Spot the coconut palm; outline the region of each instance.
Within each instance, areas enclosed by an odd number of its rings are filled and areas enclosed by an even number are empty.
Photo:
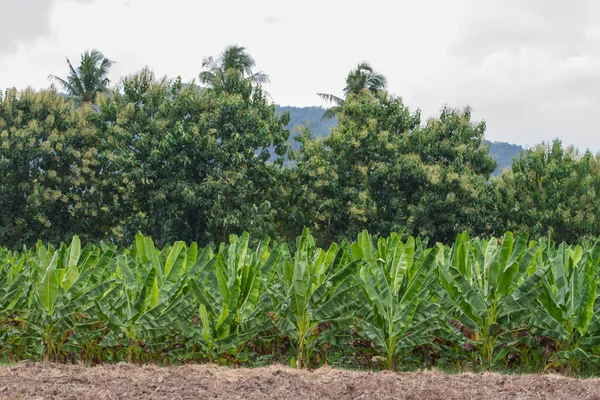
[[[81,63],[76,70],[68,58],[66,60],[69,67],[69,75],[64,79],[50,74],[49,78],[57,83],[78,103],[90,103],[94,101],[97,94],[101,92],[106,92],[111,81],[107,78],[110,69],[114,62],[105,57],[100,51],[94,49],[84,52],[81,56]]]
[[[331,94],[316,93],[327,102],[335,105],[325,111],[323,118],[333,118],[341,109],[345,102],[345,98],[351,94],[357,94],[364,90],[368,90],[371,94],[376,94],[386,89],[387,85],[387,81],[384,75],[378,72],[367,62],[362,62],[357,65],[356,69],[350,71],[346,79],[346,85],[344,89],[344,99]]]
[[[200,81],[208,87],[213,87],[217,78],[223,79],[227,71],[235,71],[242,77],[252,82],[253,85],[258,85],[270,82],[269,76],[261,71],[257,72],[253,72],[256,63],[253,57],[247,53],[245,47],[236,45],[231,45],[226,47],[224,51],[215,58],[212,56],[205,58],[202,63],[202,68],[205,70],[200,73]]]

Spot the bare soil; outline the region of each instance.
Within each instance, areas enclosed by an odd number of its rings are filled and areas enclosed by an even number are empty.
[[[246,400],[257,399],[419,399],[595,399],[600,400],[600,379],[578,380],[556,375],[535,375],[509,376],[497,374],[473,374],[449,375],[439,372],[392,373],[388,372],[356,372],[324,368],[314,371],[298,371],[281,366],[252,369],[235,369],[206,365],[191,365],[163,368],[154,366],[140,367],[122,364],[92,367],[53,364],[23,363],[12,367],[0,367],[0,399],[242,399]]]

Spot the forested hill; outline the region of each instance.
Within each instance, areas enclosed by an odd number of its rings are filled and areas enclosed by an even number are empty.
[[[324,111],[323,107],[304,107],[284,106],[276,105],[277,112],[281,113],[285,111],[290,111],[290,121],[287,127],[293,132],[293,128],[297,125],[304,125],[308,123],[313,134],[323,136],[328,135],[332,127],[337,124],[337,119],[321,119]],[[513,157],[519,156],[524,149],[521,146],[504,142],[494,142],[488,141],[490,148],[490,154],[496,159],[498,166],[494,174],[495,175],[504,169],[511,166]]]

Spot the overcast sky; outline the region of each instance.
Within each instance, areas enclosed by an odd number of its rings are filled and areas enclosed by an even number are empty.
[[[360,1],[306,0],[299,2],[264,0],[245,1],[153,0],[0,0],[0,88],[48,87],[48,74],[66,75],[64,55],[76,63],[81,52],[94,47],[116,62],[110,77],[114,81],[148,65],[159,75],[180,76],[186,81],[198,77],[203,57],[219,53],[227,44],[245,45],[257,61],[257,68],[268,73],[272,82],[267,88],[275,102],[284,105],[322,105],[315,92],[341,94],[346,73],[360,61],[366,60],[387,76],[391,92],[402,97],[411,109],[421,108],[424,116],[435,116],[444,104],[455,107],[472,106],[474,118],[487,121],[487,139],[529,145],[559,137],[564,143],[600,151],[597,117],[600,109],[600,0],[380,0]]]

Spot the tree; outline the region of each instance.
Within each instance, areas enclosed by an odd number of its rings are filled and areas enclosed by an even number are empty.
[[[438,241],[451,241],[459,233],[466,230],[475,235],[488,233],[494,224],[495,215],[487,203],[496,199],[489,199],[489,180],[496,167],[496,163],[489,153],[489,146],[483,142],[486,127],[485,122],[475,122],[471,120],[470,108],[460,110],[445,107],[438,118],[432,118],[422,127],[409,136],[403,149],[404,157],[415,157],[415,171],[411,175],[414,181],[410,184],[398,182],[398,189],[406,194],[409,205],[408,229],[414,234],[427,235]],[[382,198],[390,197],[385,192],[381,191]],[[374,187],[380,188],[381,184]]]
[[[376,94],[386,89],[387,85],[387,81],[384,75],[376,71],[369,63],[365,61],[358,64],[356,69],[350,71],[346,79],[346,85],[344,89],[344,98],[351,94],[358,94],[365,89],[372,94]],[[331,94],[317,93],[322,99],[329,103],[335,104],[324,113],[323,118],[332,119],[342,108],[345,101],[344,99]]]
[[[115,198],[115,194],[103,190],[103,164],[106,160],[101,156],[103,139],[97,129],[89,122],[92,115],[96,114],[90,105],[73,109],[73,103],[51,89],[38,92],[28,89],[20,93],[12,89],[0,101],[0,207],[3,211],[0,217],[0,243],[12,247],[30,246],[40,240],[56,243],[69,240],[74,234],[80,234],[84,240],[101,240],[109,237],[114,221],[110,200]]]
[[[310,134],[298,135],[301,147],[296,154],[295,184],[289,208],[305,225],[313,227],[315,234],[325,242],[353,237],[363,230],[386,236],[395,231],[402,230],[408,234],[429,236],[436,240],[450,240],[463,230],[484,233],[490,223],[483,202],[488,187],[487,182],[496,165],[482,141],[486,124],[471,122],[469,110],[444,109],[439,119],[430,119],[425,126],[420,126],[420,111],[411,113],[401,99],[384,92],[373,94],[367,91],[348,96],[338,114],[339,124],[326,139],[311,138]]]
[[[78,103],[89,103],[94,102],[97,94],[102,92],[106,92],[110,83],[108,76],[109,71],[114,62],[105,57],[100,51],[93,49],[94,50],[84,52],[81,57],[81,64],[76,70],[68,58],[66,60],[69,67],[69,75],[64,79],[50,74],[49,78],[57,83]]]
[[[226,79],[228,72],[238,76],[249,81],[254,85],[260,85],[270,82],[269,76],[261,71],[257,72],[252,71],[256,64],[254,58],[246,52],[246,48],[238,45],[231,45],[226,47],[220,55],[216,58],[212,56],[205,58],[202,63],[202,68],[205,70],[200,73],[200,82],[210,87],[215,87],[217,79],[224,80]]]
[[[377,233],[394,231],[405,225],[398,219],[407,216],[405,201],[396,188],[390,188],[386,180],[398,178],[389,173],[415,159],[402,157],[400,145],[409,133],[418,127],[420,120],[420,112],[411,113],[400,99],[383,92],[374,95],[366,91],[348,96],[338,116],[339,124],[327,138],[312,138],[309,132],[295,138],[300,142],[300,151],[295,154],[297,167],[294,171],[294,191],[289,207],[290,211],[299,216],[305,225],[311,227],[316,235],[325,243],[336,241],[342,237],[348,239],[355,237],[364,229]],[[378,205],[379,200],[374,198],[373,183],[378,185],[395,200]],[[380,225],[385,221],[377,215],[383,212],[394,216],[386,220],[389,226]]]
[[[287,151],[287,139],[290,132],[285,129],[289,116],[276,116],[274,106],[269,104],[259,87],[254,89],[250,81],[240,76],[229,76],[226,82],[217,79],[213,88],[200,89],[193,85],[183,86],[180,80],[156,79],[151,71],[145,70],[123,81],[123,93],[116,92],[109,98],[102,96],[99,105],[107,138],[115,141],[106,174],[123,181],[118,190],[125,186],[129,197],[119,205],[122,216],[124,237],[132,237],[139,229],[161,243],[177,240],[194,241],[201,243],[221,242],[231,234],[240,234],[246,230],[256,237],[274,235],[274,190],[282,157]]]
[[[495,182],[494,187],[499,197],[495,203],[498,208],[499,219],[505,223],[503,228],[529,232],[533,235],[544,235],[552,232],[553,240],[575,242],[584,237],[593,238],[598,234],[597,227],[600,220],[600,203],[596,194],[600,192],[600,159],[587,150],[582,156],[574,147],[564,148],[558,139],[549,144],[543,143],[521,154],[520,158],[515,160],[511,170],[505,171]]]

